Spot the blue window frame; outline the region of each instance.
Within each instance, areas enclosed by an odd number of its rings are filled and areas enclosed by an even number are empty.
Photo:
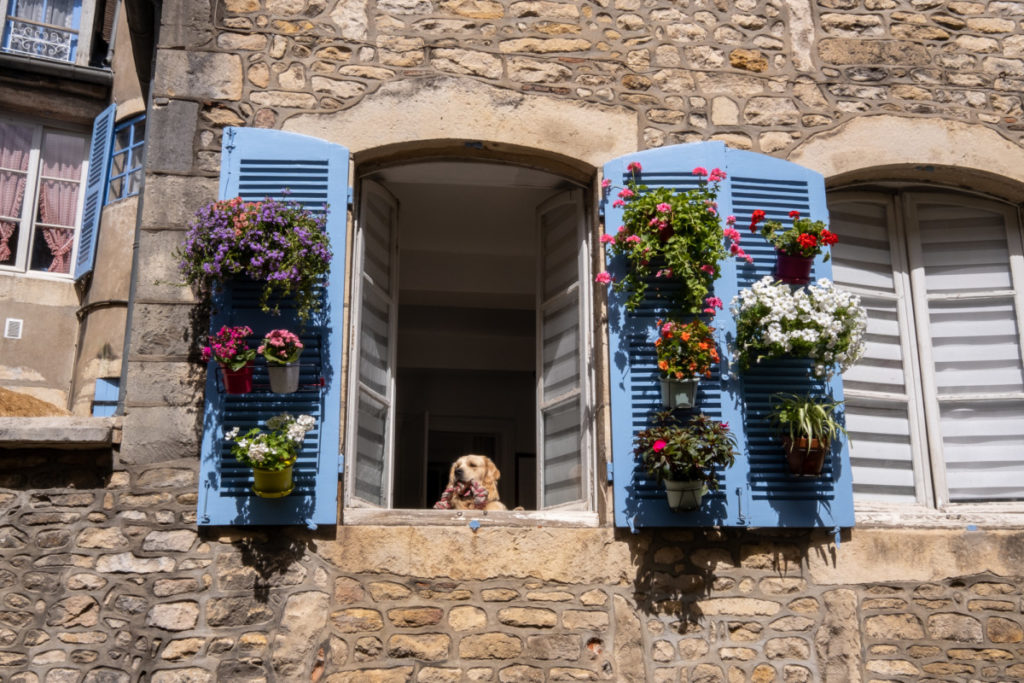
[[[7,52],[74,63],[78,44],[82,9],[82,0],[8,0],[4,21],[2,49]]]
[[[145,139],[145,116],[141,115],[115,125],[113,144],[109,175],[110,174],[106,203],[133,196],[139,193],[142,176],[143,150]]]

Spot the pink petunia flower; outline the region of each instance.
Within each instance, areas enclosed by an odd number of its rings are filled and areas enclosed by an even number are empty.
[[[731,226],[735,224],[736,220],[737,220],[735,215],[729,215],[726,219],[726,223]]]
[[[694,168],[692,172],[693,175],[704,176],[708,175],[708,172],[706,168],[698,166],[699,167]]]
[[[665,449],[668,445],[666,441],[659,439],[654,442],[652,446],[652,450],[657,453]]]
[[[632,190],[628,188],[624,188],[618,193],[618,197],[623,199],[627,199],[632,197],[636,194]]]
[[[616,199],[612,204],[612,208],[621,208],[625,206],[625,202],[620,199]]]
[[[657,211],[661,213],[667,213],[671,211],[671,205],[667,203],[659,203],[656,207]]]
[[[611,235],[607,234],[602,234],[599,241],[603,244],[607,244],[615,242],[615,237]]]
[[[715,272],[715,267],[709,264],[704,264],[699,268],[704,272],[713,276]]]
[[[637,235],[629,235],[625,240],[627,243],[636,244],[640,243],[643,240]]]
[[[606,189],[610,188],[611,184],[611,180],[609,179],[603,179],[601,183],[602,189]]]
[[[604,271],[605,272],[598,273],[595,277],[595,282],[606,285],[613,282],[613,278],[608,272]]]
[[[718,168],[714,168],[710,173],[709,177],[709,181],[713,182],[717,182],[723,180],[727,177],[725,172]]]

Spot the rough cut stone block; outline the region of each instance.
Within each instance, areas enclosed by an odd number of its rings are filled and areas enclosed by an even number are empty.
[[[520,655],[523,648],[521,640],[516,637],[502,633],[487,633],[476,635],[466,636],[459,642],[459,657],[467,659],[509,659]]]
[[[354,633],[362,631],[379,631],[384,627],[384,621],[379,611],[367,609],[346,609],[331,614],[331,621],[335,629],[341,633]]]
[[[448,618],[448,623],[450,627],[456,631],[463,631],[476,630],[485,626],[487,622],[487,616],[485,611],[475,606],[456,606],[449,611]]]
[[[387,651],[388,656],[396,658],[412,658],[425,661],[442,661],[448,657],[451,639],[445,634],[399,634],[393,636],[388,640]]]
[[[198,603],[191,601],[157,604],[152,607],[147,615],[146,625],[170,631],[182,631],[194,628],[198,622],[199,608]]]
[[[396,626],[401,627],[418,627],[434,625],[440,622],[443,616],[443,612],[441,609],[432,607],[418,607],[414,608],[407,608],[393,609],[387,612],[388,619]]]
[[[502,624],[519,627],[551,628],[557,624],[557,616],[555,612],[549,609],[531,608],[508,608],[498,611],[498,619]]]

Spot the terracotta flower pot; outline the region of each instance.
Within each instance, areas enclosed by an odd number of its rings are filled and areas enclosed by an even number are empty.
[[[776,264],[774,276],[778,280],[787,284],[802,285],[808,284],[811,280],[810,275],[813,263],[813,257],[792,256],[776,251]]]
[[[252,489],[257,496],[268,498],[278,498],[286,496],[291,493],[294,487],[293,480],[293,466],[289,465],[283,470],[275,471],[253,468],[254,482]]]
[[[812,439],[809,448],[807,438],[800,438],[795,442],[787,436],[782,439],[787,459],[787,463],[791,474],[798,476],[820,476],[823,468],[825,459],[830,451],[830,443],[822,442],[817,439]]]
[[[253,381],[253,367],[251,363],[237,370],[233,370],[226,366],[220,365],[226,394],[245,394],[252,391]]]

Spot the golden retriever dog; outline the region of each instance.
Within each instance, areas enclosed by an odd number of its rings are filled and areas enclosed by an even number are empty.
[[[448,484],[440,500],[433,506],[437,509],[476,510],[507,510],[506,506],[500,501],[497,483],[500,478],[500,471],[490,458],[484,455],[470,454],[459,457],[451,466]]]

